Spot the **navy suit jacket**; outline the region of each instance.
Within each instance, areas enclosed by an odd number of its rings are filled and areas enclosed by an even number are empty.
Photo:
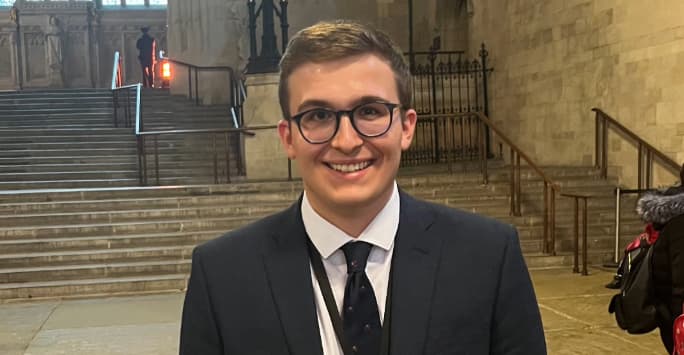
[[[400,192],[400,220],[394,246],[391,316],[391,355],[483,354],[532,355],[547,354],[539,310],[529,275],[523,259],[516,231],[510,226],[488,218],[418,200]],[[193,254],[192,269],[183,310],[180,346],[180,355],[234,355],[259,354],[322,355],[322,348],[318,326],[306,239],[299,202],[287,209],[197,247]]]

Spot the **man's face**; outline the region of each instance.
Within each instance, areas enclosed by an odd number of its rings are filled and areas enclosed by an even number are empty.
[[[388,200],[393,188],[393,182],[400,163],[401,152],[410,146],[416,122],[416,111],[408,109],[403,120],[398,107],[393,112],[393,119],[389,130],[381,136],[370,138],[359,135],[352,126],[348,115],[343,115],[337,132],[330,142],[322,144],[310,144],[302,136],[295,122],[281,121],[278,128],[281,141],[289,157],[297,163],[308,196],[314,209],[347,213],[362,207],[381,206]],[[399,103],[396,81],[390,66],[375,55],[368,54],[324,63],[309,63],[299,66],[289,77],[289,98],[290,116],[318,107],[333,110],[349,110],[360,104],[372,101]]]

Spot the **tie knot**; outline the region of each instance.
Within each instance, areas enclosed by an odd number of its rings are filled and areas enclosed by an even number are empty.
[[[355,272],[364,272],[367,262],[367,261],[372,245],[366,242],[358,241],[360,242],[349,242],[341,247],[345,255],[346,260],[347,264],[347,270],[348,274]]]

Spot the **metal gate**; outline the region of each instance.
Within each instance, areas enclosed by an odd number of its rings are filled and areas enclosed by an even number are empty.
[[[408,54],[413,76],[413,106],[419,115],[413,144],[402,156],[402,165],[417,165],[441,163],[451,160],[476,159],[479,153],[480,126],[472,116],[448,117],[453,114],[479,111],[488,115],[488,76],[494,69],[486,67],[488,54],[483,43],[477,60],[466,60],[463,51],[431,51]],[[488,147],[489,132],[484,132]]]

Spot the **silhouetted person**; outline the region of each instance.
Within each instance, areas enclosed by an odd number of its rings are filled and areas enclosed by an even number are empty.
[[[672,187],[648,193],[641,197],[637,204],[637,211],[643,221],[653,224],[654,228],[659,231],[659,237],[653,246],[652,263],[652,273],[654,292],[659,304],[667,311],[659,314],[658,325],[662,341],[669,354],[673,352],[674,345],[673,334],[674,319],[682,313],[682,305],[684,301],[684,164],[680,171],[680,183]]]
[[[136,46],[139,51],[139,55],[138,57],[141,64],[143,81],[143,87],[153,87],[154,79],[154,69],[156,45],[155,39],[148,34],[149,27],[141,27],[142,36],[137,41]]]

